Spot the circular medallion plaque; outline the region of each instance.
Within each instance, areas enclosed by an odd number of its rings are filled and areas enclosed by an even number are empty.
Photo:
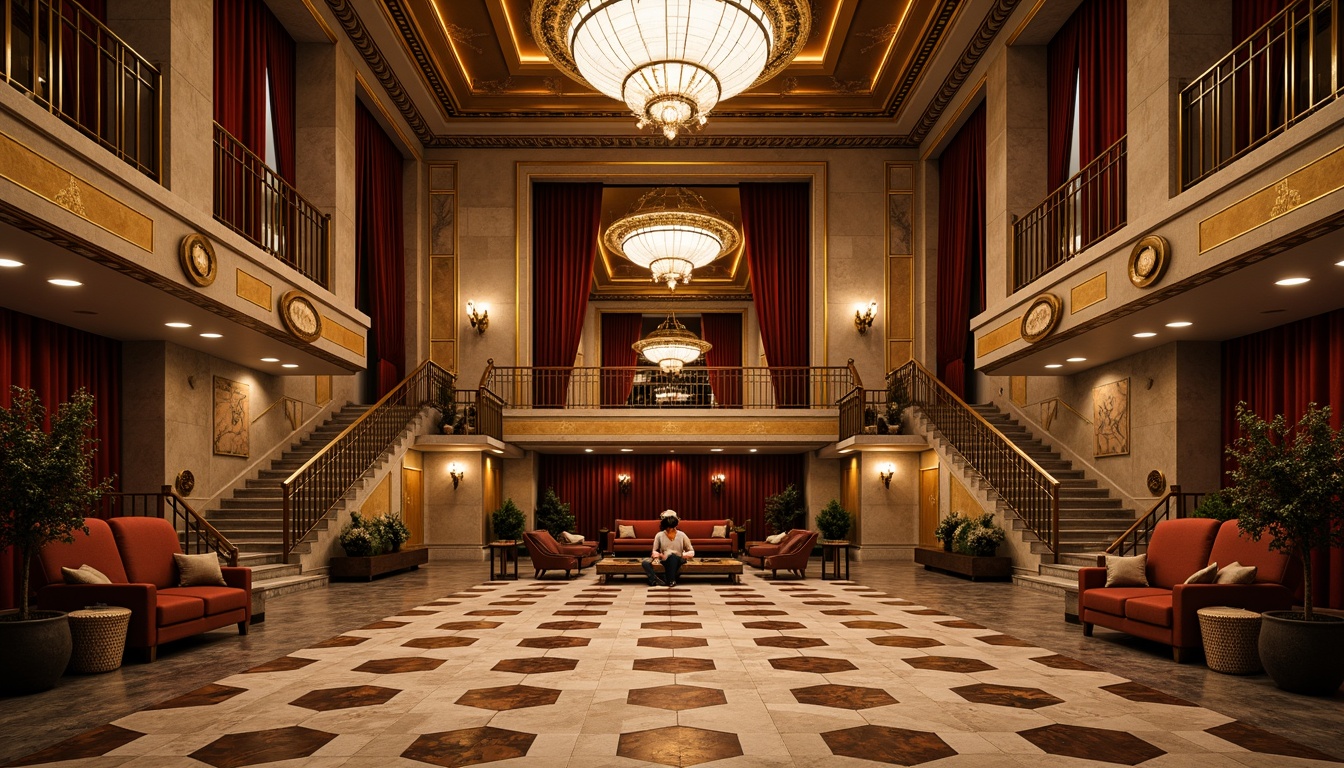
[[[177,476],[175,480],[175,486],[178,492],[184,496],[189,496],[194,489],[195,485],[195,481],[194,474],[189,470],[183,469]]]
[[[1022,317],[1021,328],[1021,336],[1027,343],[1034,343],[1043,339],[1053,332],[1059,322],[1062,308],[1062,301],[1055,295],[1048,293],[1043,293],[1032,300]]]
[[[179,245],[179,259],[181,268],[188,279],[197,286],[204,287],[213,283],[217,274],[217,260],[212,244],[204,235],[198,233],[185,236]]]
[[[1169,246],[1165,238],[1157,235],[1150,235],[1141,239],[1135,246],[1129,259],[1127,272],[1130,280],[1136,287],[1145,288],[1152,286],[1162,278],[1168,265]]]
[[[310,343],[317,340],[321,333],[321,317],[312,300],[300,291],[289,291],[280,298],[279,309],[281,318],[288,331],[294,336],[302,341]]]
[[[1167,486],[1164,474],[1159,470],[1153,469],[1147,476],[1146,482],[1148,490],[1155,496],[1162,494],[1166,489]]]

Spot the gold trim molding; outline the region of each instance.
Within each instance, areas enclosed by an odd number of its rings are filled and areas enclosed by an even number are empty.
[[[738,421],[697,421],[677,419],[616,419],[597,421],[592,419],[570,420],[529,420],[525,418],[511,417],[508,421],[506,441],[518,437],[562,437],[596,435],[607,436],[654,435],[703,436],[746,435],[823,437],[835,435],[837,428],[835,419],[742,420]]]
[[[1265,225],[1298,208],[1319,199],[1344,187],[1344,147],[1341,147],[1201,221],[1199,225],[1199,250],[1201,254]]]
[[[336,322],[324,314],[320,314],[321,322],[321,338],[332,342],[343,348],[360,355],[365,355],[365,339],[361,334]]]
[[[271,309],[273,292],[271,285],[241,269],[236,269],[236,295],[268,311]]]
[[[1090,306],[1103,301],[1107,298],[1107,273],[1103,272],[1087,280],[1074,286],[1070,292],[1070,314],[1074,314]]]
[[[1021,317],[1011,320],[982,336],[976,342],[976,357],[982,357],[1005,346],[1021,339]]]

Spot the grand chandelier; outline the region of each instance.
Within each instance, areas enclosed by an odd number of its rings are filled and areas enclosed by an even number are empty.
[[[653,282],[665,282],[671,290],[691,280],[694,270],[710,263],[720,256],[737,248],[741,238],[735,226],[712,207],[704,198],[686,188],[658,188],[642,196],[626,214],[608,227],[603,239],[608,249],[651,271]]]
[[[717,104],[777,75],[798,54],[810,35],[811,10],[808,0],[535,0],[531,17],[533,37],[547,57],[568,76],[628,105],[642,127],[654,126],[671,141],[683,130],[700,127]]]
[[[632,344],[633,349],[651,362],[657,364],[663,372],[674,374],[680,373],[684,365],[691,363],[712,348],[711,344],[701,339],[675,319],[675,315],[670,315],[649,336]]]

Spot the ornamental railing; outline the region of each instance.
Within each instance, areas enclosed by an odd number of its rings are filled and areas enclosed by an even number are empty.
[[[1189,517],[1199,505],[1206,493],[1184,493],[1179,484],[1173,484],[1145,515],[1140,518],[1105,550],[1106,554],[1129,556],[1140,553],[1140,548],[1146,548],[1158,523],[1168,519],[1177,519]]]
[[[137,516],[162,518],[172,523],[184,552],[188,554],[214,553],[220,557],[226,565],[237,566],[239,553],[238,548],[208,522],[181,497],[172,486],[164,485],[158,493],[106,493],[100,501],[99,516],[104,518]]]
[[[1126,191],[1126,137],[1122,137],[1045,198],[1039,205],[1013,222],[1013,271],[1014,291],[1020,290],[1034,280],[1070,260],[1089,247],[1124,226],[1127,218]]]
[[[32,99],[154,181],[161,178],[161,77],[157,69],[74,0],[4,0],[0,8],[4,45],[0,53],[0,78],[29,95]]]
[[[1191,187],[1344,94],[1344,72],[1339,71],[1338,62],[1344,43],[1344,25],[1340,18],[1340,3],[1335,0],[1298,0],[1291,3],[1180,92],[1180,161],[1182,190]]]

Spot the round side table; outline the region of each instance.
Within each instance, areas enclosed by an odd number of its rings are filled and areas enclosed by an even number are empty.
[[[1262,616],[1256,612],[1238,608],[1224,607],[1208,607],[1197,610],[1203,642],[1207,666],[1216,672],[1241,675],[1260,672],[1262,667],[1258,654],[1258,641]]]
[[[121,667],[131,610],[123,607],[107,606],[87,608],[70,612],[68,618],[72,639],[72,654],[69,666],[70,671],[81,673],[98,673],[111,671]]]

